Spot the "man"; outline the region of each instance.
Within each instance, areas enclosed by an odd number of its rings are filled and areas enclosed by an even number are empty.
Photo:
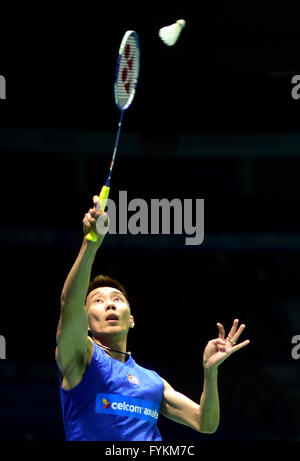
[[[219,404],[217,382],[218,366],[234,352],[247,345],[249,340],[236,344],[239,337],[245,327],[236,319],[226,339],[224,327],[218,323],[219,337],[208,342],[203,355],[204,379],[203,390],[199,404],[173,389],[171,385],[154,372],[138,365],[126,350],[128,330],[134,327],[134,318],[131,312],[125,289],[120,283],[106,276],[98,276],[90,283],[90,278],[93,261],[108,229],[108,216],[98,209],[98,196],[93,196],[94,207],[86,213],[83,222],[84,237],[80,251],[64,285],[61,296],[61,312],[57,332],[56,361],[61,374],[61,383],[60,390],[66,436],[67,440],[161,441],[161,436],[156,424],[159,413],[177,422],[203,433],[214,433],[219,425]],[[99,239],[95,242],[88,241],[85,237],[92,230]]]

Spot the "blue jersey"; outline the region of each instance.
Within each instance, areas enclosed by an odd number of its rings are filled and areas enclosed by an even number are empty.
[[[161,435],[157,427],[157,420],[162,399],[164,386],[163,381],[156,372],[143,368],[136,363],[131,356],[125,363],[107,356],[101,347],[94,343],[94,353],[90,364],[80,383],[71,390],[64,390],[60,384],[60,393],[66,437],[67,441],[162,441]]]

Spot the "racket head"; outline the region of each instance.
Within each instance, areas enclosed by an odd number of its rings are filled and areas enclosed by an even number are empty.
[[[114,89],[115,102],[120,110],[126,110],[130,105],[134,97],[138,79],[140,66],[140,45],[139,38],[136,32],[132,30],[128,30],[124,35],[119,50],[115,74]]]

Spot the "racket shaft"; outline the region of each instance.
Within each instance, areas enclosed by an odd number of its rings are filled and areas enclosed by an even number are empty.
[[[121,110],[120,113],[120,118],[119,122],[118,127],[115,144],[114,148],[113,153],[112,159],[110,167],[109,178],[110,179],[114,163],[118,147],[120,135],[122,123],[123,116],[124,110]]]
[[[113,167],[116,154],[119,142],[121,127],[122,126],[123,110],[121,110],[117,133],[112,159],[110,167],[109,176],[106,182],[106,185],[103,186],[100,193],[99,197],[99,201],[100,211],[104,211],[106,206],[109,194],[110,189],[110,185],[109,187]],[[98,240],[98,236],[94,231],[90,231],[86,236],[86,239],[89,241],[95,242]]]

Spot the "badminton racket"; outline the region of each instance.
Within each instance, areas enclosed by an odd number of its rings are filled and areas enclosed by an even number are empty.
[[[117,133],[107,180],[103,186],[99,195],[99,203],[98,208],[102,211],[104,211],[109,197],[111,176],[118,147],[122,123],[124,111],[131,105],[134,97],[139,74],[140,54],[140,45],[138,36],[135,31],[129,30],[124,35],[119,50],[115,73],[114,86],[114,94],[115,102],[120,111],[120,116]],[[94,231],[90,231],[86,236],[86,239],[93,242],[97,242],[98,236]]]

